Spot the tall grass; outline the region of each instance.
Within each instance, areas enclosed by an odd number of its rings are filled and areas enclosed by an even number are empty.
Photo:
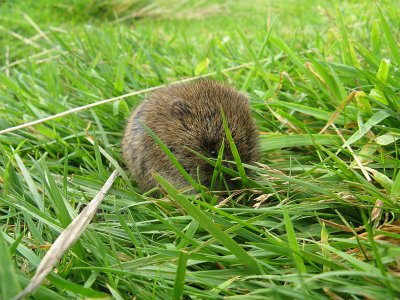
[[[78,242],[66,254],[32,298],[37,299],[74,299],[80,297],[128,299],[134,297],[141,299],[266,299],[395,299],[400,294],[399,277],[400,234],[399,85],[399,10],[396,0],[373,4],[367,1],[332,4],[315,1],[291,1],[284,3],[238,1],[226,4],[218,1],[196,3],[177,1],[163,13],[162,6],[153,8],[151,1],[118,12],[116,1],[106,1],[100,12],[88,2],[70,1],[64,5],[38,1],[0,3],[0,62],[0,130],[100,100],[214,71],[214,79],[227,81],[249,94],[254,117],[260,130],[262,157],[258,165],[244,165],[236,154],[234,168],[227,169],[217,160],[213,183],[225,171],[244,183],[242,190],[228,191],[225,198],[199,187],[196,178],[188,181],[201,191],[195,194],[182,193],[158,175],[165,196],[158,200],[140,192],[124,170],[120,149],[123,127],[130,112],[145,95],[117,101],[0,136],[0,298],[9,299],[26,286],[44,254],[60,233],[94,196],[114,169],[119,169],[121,174],[92,223]],[[225,73],[220,70],[248,62],[254,64]],[[226,129],[231,148],[236,148]]]

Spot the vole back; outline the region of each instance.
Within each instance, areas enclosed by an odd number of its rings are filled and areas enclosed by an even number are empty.
[[[259,154],[258,137],[258,132],[250,113],[249,102],[246,96],[236,91],[233,87],[210,80],[199,80],[193,83],[178,84],[162,88],[148,97],[144,102],[135,109],[128,121],[122,143],[123,157],[130,172],[143,192],[157,185],[151,174],[157,172],[177,188],[182,188],[188,184],[180,173],[172,164],[166,155],[151,137],[147,134],[139,120],[151,129],[168,147],[188,173],[196,179],[198,175],[203,185],[210,185],[213,167],[187,149],[187,147],[209,157],[216,157],[223,140],[225,141],[224,159],[234,160],[226,139],[220,109],[222,107],[231,132],[241,158],[244,163],[251,163],[258,159]]]

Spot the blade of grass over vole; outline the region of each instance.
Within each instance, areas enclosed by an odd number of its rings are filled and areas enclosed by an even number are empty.
[[[239,154],[238,150],[234,141],[226,120],[225,115],[221,107],[221,114],[223,123],[224,131],[225,129],[225,134],[229,143],[230,148],[235,161],[238,172],[241,178],[242,182],[245,187],[248,185],[248,179]]]
[[[221,146],[218,152],[217,160],[216,160],[213,173],[211,182],[210,186],[210,190],[213,190],[215,186],[217,178],[220,173],[221,166],[223,157],[224,149],[225,145],[223,140],[221,144]]]
[[[217,161],[209,158],[196,151],[189,148],[185,147],[186,149],[195,155],[201,158],[215,168],[217,164]],[[238,171],[236,171],[223,165],[222,162],[221,163],[219,166],[220,170],[228,175],[232,177],[238,177],[239,175]]]
[[[139,119],[139,121],[148,134],[150,135],[163,151],[169,158],[174,166],[177,168],[182,175],[195,189],[200,190],[202,189],[202,186],[191,177],[189,173],[185,170],[179,162],[178,160],[160,138],[148,127],[142,122]]]
[[[257,181],[250,179],[252,178],[247,178],[249,187],[255,188],[266,189],[266,188],[271,189],[273,193],[277,193],[274,187],[268,182],[267,182],[263,185],[259,184]],[[219,170],[223,173],[228,175],[233,178],[236,178],[240,176],[238,172],[232,169],[225,166],[221,163],[219,166]],[[191,149],[187,148],[190,152],[204,160],[209,164],[215,168],[216,168],[216,166],[217,162]],[[244,164],[242,165],[250,170],[255,170],[255,167],[251,165]],[[232,164],[233,165],[234,165],[235,161],[227,161],[227,162]],[[278,199],[281,196],[277,195]]]
[[[239,245],[229,236],[212,222],[204,213],[181,194],[159,174],[155,174],[155,179],[159,182],[172,198],[175,201],[190,215],[199,222],[199,224],[219,241],[223,245],[233,253],[239,260],[239,261],[245,265],[255,273],[260,273],[260,269],[256,260],[252,257]]]

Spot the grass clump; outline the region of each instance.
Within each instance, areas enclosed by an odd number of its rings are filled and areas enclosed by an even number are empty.
[[[31,298],[74,299],[78,297],[102,297],[150,299],[218,299],[222,298],[265,299],[348,299],[395,299],[400,294],[399,279],[400,232],[399,87],[399,10],[396,0],[372,5],[367,1],[331,5],[312,1],[291,0],[288,4],[241,1],[226,4],[209,0],[191,10],[191,2],[176,1],[172,7],[198,12],[185,18],[178,9],[173,13],[149,1],[140,7],[130,6],[118,13],[116,1],[104,1],[105,10],[87,15],[88,3],[71,1],[63,7],[53,4],[39,5],[42,1],[20,3],[0,2],[0,41],[4,46],[0,52],[0,130],[65,111],[72,108],[185,78],[215,72],[213,79],[228,81],[249,94],[252,108],[261,136],[262,160],[255,166],[244,165],[235,155],[237,169],[227,169],[217,160],[214,184],[221,170],[245,182],[244,189],[230,192],[217,206],[216,196],[203,189],[197,194],[182,194],[161,177],[157,177],[166,194],[161,200],[139,192],[124,171],[120,150],[122,132],[129,113],[143,98],[144,94],[106,104],[0,136],[0,298],[9,299],[26,286],[41,258],[60,233],[94,196],[114,169],[118,169],[121,174],[89,228]],[[247,66],[227,72],[221,70],[250,62]],[[141,18],[134,17],[145,6],[148,10]],[[230,13],[214,13],[222,8]],[[71,15],[66,6],[74,8]]]

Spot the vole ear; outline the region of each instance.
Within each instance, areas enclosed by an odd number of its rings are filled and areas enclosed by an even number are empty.
[[[182,120],[180,119],[191,117],[192,115],[193,114],[191,105],[187,102],[182,100],[176,100],[176,101],[172,103],[170,112],[172,117],[176,118]]]
[[[174,102],[173,102],[170,108],[170,114],[172,119],[175,119],[180,122],[183,128],[187,131],[189,131],[190,123],[190,118],[192,117],[193,113],[191,105],[187,102],[182,100],[178,100]]]

